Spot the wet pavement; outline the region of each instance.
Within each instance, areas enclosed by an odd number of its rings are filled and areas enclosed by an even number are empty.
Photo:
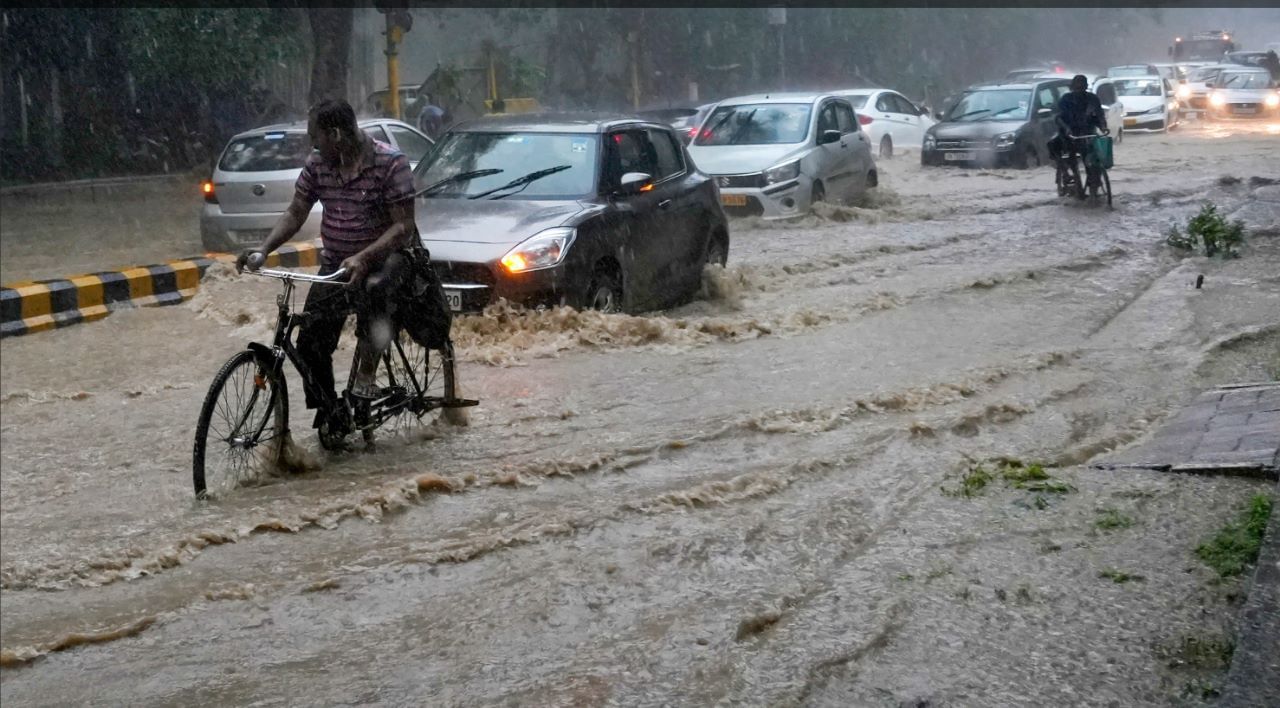
[[[1115,212],[1056,199],[1050,171],[923,170],[909,157],[883,162],[880,195],[791,223],[734,222],[729,269],[707,273],[707,296],[675,310],[638,316],[503,309],[455,322],[464,394],[482,400],[465,429],[435,424],[417,438],[385,439],[376,452],[327,457],[317,450],[296,385],[291,407],[298,444],[317,467],[198,506],[190,497],[190,443],[201,397],[218,366],[248,340],[268,337],[274,286],[214,268],[191,303],[0,341],[0,504],[5,532],[0,537],[0,697],[6,703],[625,705],[1202,705],[1204,682],[1221,687],[1228,665],[1213,656],[1179,657],[1183,647],[1233,638],[1242,584],[1220,581],[1193,553],[1267,481],[1088,467],[1097,457],[1145,440],[1206,388],[1280,375],[1280,239],[1263,228],[1233,261],[1180,255],[1163,244],[1164,232],[1211,200],[1236,215],[1266,203],[1280,150],[1280,127],[1129,137],[1117,151]],[[1046,462],[1050,480],[1021,480],[1010,460]],[[995,473],[983,487],[966,486],[978,466]]]

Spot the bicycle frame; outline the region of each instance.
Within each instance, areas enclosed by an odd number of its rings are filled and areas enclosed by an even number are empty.
[[[320,276],[287,271],[262,269],[254,272],[259,275],[283,280],[284,290],[277,298],[277,321],[271,347],[252,342],[249,347],[271,361],[271,375],[283,376],[281,369],[285,358],[289,361],[304,381],[304,386],[314,389],[314,375],[301,358],[293,342],[293,332],[305,321],[307,314],[293,311],[293,295],[297,282],[346,286],[342,278],[345,274],[345,268],[327,276]],[[398,338],[391,340],[412,386],[411,395],[405,400],[391,406],[380,406],[367,423],[360,429],[371,429],[381,426],[386,420],[417,400],[427,399],[423,387],[427,382],[419,382]],[[380,356],[381,364],[386,367],[391,385],[398,386],[391,363],[391,350],[389,346]]]

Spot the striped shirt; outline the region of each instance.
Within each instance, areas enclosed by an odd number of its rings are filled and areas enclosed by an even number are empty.
[[[318,199],[324,207],[321,225],[322,258],[325,263],[336,265],[346,258],[360,252],[378,239],[393,224],[387,205],[411,198],[414,192],[413,178],[407,157],[388,144],[371,139],[373,146],[373,164],[364,164],[357,175],[349,181],[344,178],[337,166],[327,164],[317,152],[313,152],[306,161],[296,184],[297,195],[305,201],[309,210]]]

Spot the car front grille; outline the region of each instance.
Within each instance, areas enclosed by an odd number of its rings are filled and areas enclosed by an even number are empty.
[[[437,275],[443,283],[484,285],[493,288],[496,283],[496,279],[490,269],[483,264],[442,261],[432,261],[432,265]]]
[[[1233,111],[1239,111],[1243,110],[1252,112],[1256,112],[1261,108],[1261,104],[1255,103],[1234,103],[1229,105]]]
[[[717,183],[720,188],[762,188],[766,185],[763,173],[752,173],[750,174],[728,175],[719,175],[715,177]]]
[[[958,140],[940,140],[936,142],[937,149],[942,150],[954,150],[977,149],[990,147],[991,143],[989,140],[972,140],[960,139]]]

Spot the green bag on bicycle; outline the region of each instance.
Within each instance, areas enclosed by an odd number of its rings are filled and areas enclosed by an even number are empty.
[[[1113,151],[1113,142],[1111,136],[1099,136],[1092,141],[1094,156],[1098,164],[1105,169],[1110,169],[1114,166]]]

